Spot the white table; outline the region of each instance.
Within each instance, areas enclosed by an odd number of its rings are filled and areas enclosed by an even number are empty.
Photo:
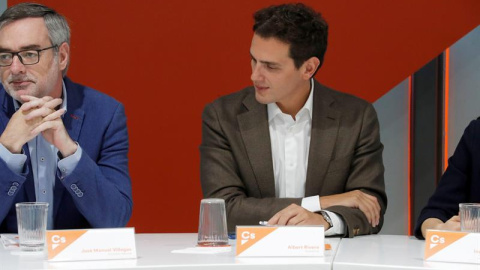
[[[41,269],[121,269],[123,270],[130,269],[134,270],[174,268],[177,270],[188,269],[252,269],[256,270],[265,269],[285,270],[310,269],[320,270],[325,269],[331,269],[335,253],[340,243],[340,239],[330,239],[326,240],[331,244],[332,250],[325,251],[325,257],[315,258],[304,257],[288,258],[236,258],[234,254],[236,248],[232,247],[232,252],[227,253],[207,255],[193,254],[183,254],[171,253],[172,250],[183,249],[189,247],[193,247],[196,243],[197,234],[136,234],[136,243],[138,259],[130,260],[95,261],[75,262],[46,262],[44,254],[36,254],[14,250],[7,250],[0,246],[0,269],[12,270]]]
[[[424,253],[425,241],[418,240],[414,237],[395,235],[372,235],[368,236],[359,236],[352,239],[342,239],[333,263],[333,270],[372,270],[386,269],[390,270],[401,269],[407,269],[411,270],[416,269],[429,269],[480,270],[480,265],[451,263],[431,262],[423,261]]]

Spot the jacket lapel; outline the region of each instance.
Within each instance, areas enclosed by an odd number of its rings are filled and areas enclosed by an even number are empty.
[[[79,136],[84,117],[84,111],[80,109],[78,109],[71,112],[68,110],[64,117],[63,121],[66,129],[68,133],[72,140],[77,141],[78,141]]]
[[[334,147],[336,142],[339,124],[340,113],[334,107],[334,103],[335,101],[327,89],[316,81],[314,81],[314,95],[312,119],[311,139],[310,143],[306,181],[305,192],[305,196],[311,196],[318,195],[321,191],[326,173],[333,154]]]
[[[275,197],[275,189],[272,156],[268,122],[267,109],[266,105],[261,104],[256,101],[254,94],[250,93],[243,102],[248,111],[238,115],[237,119],[239,126],[241,135],[244,143],[250,164],[252,168],[262,197]]]
[[[72,140],[77,142],[79,138],[80,131],[83,123],[84,115],[84,110],[80,107],[83,102],[83,97],[79,95],[79,91],[77,90],[77,86],[73,83],[67,78],[65,78],[65,82],[67,94],[67,111],[63,118],[63,122],[66,129],[68,133]],[[62,199],[65,188],[60,179],[57,176],[55,180],[53,217],[55,218]]]
[[[67,91],[67,112],[64,117],[63,120],[66,129],[69,135],[74,141],[78,141],[78,140],[84,117],[83,102],[84,96],[83,98],[82,93],[78,88],[79,86],[75,84],[67,78],[65,78],[65,84]]]
[[[0,97],[2,101],[2,107],[3,113],[0,114],[0,122],[2,134],[5,129],[9,121],[9,120],[15,111],[13,104],[13,99],[8,95],[3,87],[0,88],[1,94],[0,92]]]

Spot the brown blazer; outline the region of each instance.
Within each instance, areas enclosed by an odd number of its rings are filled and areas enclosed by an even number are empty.
[[[223,198],[226,203],[227,219],[229,231],[234,231],[236,225],[258,225],[259,221],[269,219],[276,213],[292,203],[300,205],[302,198],[275,198],[275,192],[273,166],[267,112],[267,106],[256,101],[254,87],[248,87],[240,91],[220,98],[205,107],[202,117],[202,142],[200,147],[201,163],[201,182],[204,198]],[[318,195],[322,196],[342,193],[358,189],[377,197],[382,209],[380,225],[374,228],[370,226],[364,214],[360,210],[342,206],[335,206],[325,209],[336,213],[342,217],[347,228],[345,236],[350,237],[356,235],[378,233],[382,225],[387,203],[384,183],[382,155],[383,147],[380,141],[378,120],[373,106],[364,100],[328,88],[315,81],[314,85],[312,125],[305,192],[305,197]]]

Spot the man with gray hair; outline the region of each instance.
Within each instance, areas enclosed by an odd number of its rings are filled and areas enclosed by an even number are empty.
[[[60,229],[114,227],[125,226],[130,218],[132,210],[131,184],[128,169],[128,137],[124,107],[116,100],[92,89],[72,82],[66,75],[70,53],[70,31],[66,19],[54,10],[43,5],[31,3],[21,3],[7,9],[0,17],[0,70],[2,86],[0,96],[0,232],[17,232],[16,202],[49,202],[47,229]]]

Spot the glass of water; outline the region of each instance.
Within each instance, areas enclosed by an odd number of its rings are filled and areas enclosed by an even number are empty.
[[[20,250],[25,251],[42,251],[45,247],[45,240],[47,220],[48,203],[42,202],[23,202],[16,204],[16,209],[18,229]]]

